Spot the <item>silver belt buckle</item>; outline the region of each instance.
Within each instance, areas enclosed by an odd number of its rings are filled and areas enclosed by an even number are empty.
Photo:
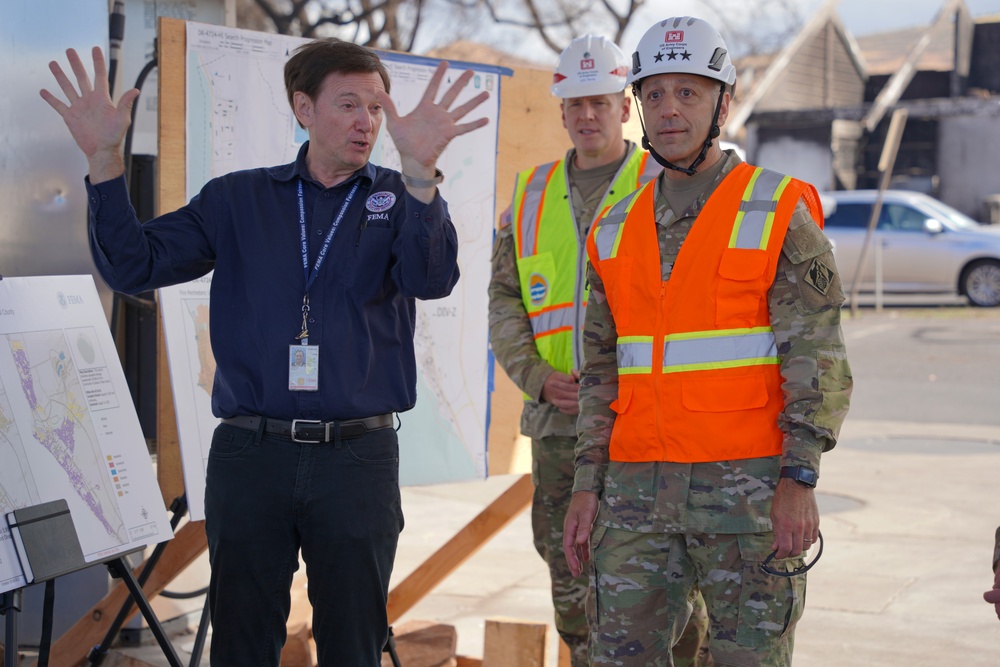
[[[291,423],[291,431],[290,436],[293,442],[308,444],[317,444],[323,441],[319,440],[315,440],[301,439],[296,436],[296,429],[299,424],[305,424],[318,425],[324,423],[320,420],[315,420],[293,419]],[[328,438],[329,426],[327,423],[326,428],[327,440]]]

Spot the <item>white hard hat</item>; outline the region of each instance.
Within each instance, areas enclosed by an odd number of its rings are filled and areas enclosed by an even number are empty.
[[[698,74],[733,86],[736,81],[736,72],[726,45],[719,32],[709,22],[693,17],[675,17],[666,19],[652,26],[641,38],[632,57],[632,66],[629,71],[626,83],[631,84],[651,76],[668,73]]]
[[[586,35],[573,40],[562,52],[553,76],[552,94],[562,99],[600,95],[622,92],[626,86],[626,75],[628,71],[628,62],[626,56],[616,44],[602,36]]]

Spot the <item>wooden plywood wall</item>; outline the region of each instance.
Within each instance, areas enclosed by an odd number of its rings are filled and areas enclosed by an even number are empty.
[[[562,123],[558,99],[550,95],[551,70],[515,68],[513,76],[504,78],[501,85],[501,100],[499,130],[497,185],[497,215],[510,204],[516,175],[519,171],[563,157],[571,144]],[[519,473],[530,472],[530,442],[519,435],[519,418],[523,402],[521,394],[497,363],[495,367],[495,386],[491,406],[491,420],[488,438],[490,474]]]

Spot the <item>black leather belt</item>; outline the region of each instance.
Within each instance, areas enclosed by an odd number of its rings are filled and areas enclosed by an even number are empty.
[[[274,419],[257,416],[239,416],[221,419],[222,423],[250,430],[257,430],[262,419],[264,420],[264,430],[268,433],[291,438],[294,442],[307,443],[323,443],[333,441],[339,431],[340,438],[345,440],[359,437],[370,431],[394,427],[394,421],[392,413],[359,419],[322,422],[324,421],[298,419],[290,421]]]

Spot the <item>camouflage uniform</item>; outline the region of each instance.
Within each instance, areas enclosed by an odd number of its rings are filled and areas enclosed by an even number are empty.
[[[609,463],[608,447],[615,416],[609,405],[617,396],[616,331],[601,279],[591,268],[588,273],[591,289],[584,326],[584,366],[581,377],[579,430],[574,491],[594,491],[601,499],[592,539],[592,595],[588,614],[592,627],[593,664],[671,665],[667,648],[687,617],[689,587],[699,585],[711,616],[710,650],[717,665],[789,665],[794,627],[802,611],[806,577],[780,578],[762,574],[757,567],[770,551],[773,535],[769,513],[780,466],[804,465],[819,471],[820,453],[833,447],[848,407],[852,381],[840,327],[840,307],[844,298],[830,243],[813,222],[801,201],[788,229],[769,299],[771,321],[781,360],[785,407],[778,420],[784,435],[782,456],[691,464],[665,462]],[[685,211],[671,212],[660,179],[657,183],[656,208],[663,280],[668,279],[681,245],[704,204],[719,182],[741,161],[728,151],[719,173]],[[790,570],[803,562],[796,558],[771,563]]]
[[[517,269],[512,226],[508,211],[502,216],[492,255],[492,277],[489,289],[489,318],[491,343],[494,354],[510,378],[530,399],[525,401],[520,423],[521,432],[532,439],[532,477],[535,487],[532,509],[532,525],[535,548],[549,566],[557,631],[570,647],[573,667],[590,666],[588,654],[589,629],[586,621],[585,606],[589,582],[588,575],[573,578],[562,551],[563,521],[572,496],[576,435],[576,415],[566,415],[552,405],[540,401],[544,381],[555,369],[539,355],[522,299]],[[600,195],[585,203],[570,175],[570,186],[582,250],[591,223],[596,216],[598,201],[611,183],[615,170],[610,170],[607,184],[600,188]],[[677,664],[703,667],[712,664],[704,659],[700,662],[695,659],[704,649],[708,625],[704,605],[699,596],[694,602],[701,611],[701,624],[695,623],[685,636],[686,658]],[[610,193],[606,204],[613,203],[628,193]],[[574,149],[566,154],[566,165],[573,164]],[[628,142],[627,156],[636,147]]]

